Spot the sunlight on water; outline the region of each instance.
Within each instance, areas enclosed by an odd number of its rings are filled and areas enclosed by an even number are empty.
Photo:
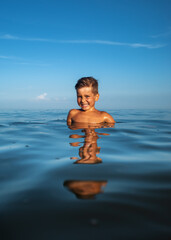
[[[4,239],[90,239],[171,239],[170,225],[171,219],[170,215],[171,189],[171,111],[167,110],[150,110],[146,111],[134,110],[109,111],[117,122],[114,126],[98,125],[66,126],[67,111],[62,110],[36,111],[23,111],[0,112],[0,209],[1,213],[0,218],[1,228]]]

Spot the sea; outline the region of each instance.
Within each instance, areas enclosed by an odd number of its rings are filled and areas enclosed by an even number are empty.
[[[114,126],[67,126],[66,120],[68,110],[55,110],[0,110],[0,239],[11,240],[73,240],[85,240],[89,239],[98,240],[149,240],[153,239],[170,240],[171,236],[171,110],[167,109],[162,110],[154,109],[143,110],[131,109],[111,110],[107,111],[117,120]]]

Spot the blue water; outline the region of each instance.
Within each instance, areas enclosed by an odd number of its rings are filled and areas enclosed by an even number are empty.
[[[56,239],[103,239],[108,240],[147,239],[171,239],[171,110],[123,110],[109,111],[116,121],[115,127],[94,128],[93,135],[86,135],[85,129],[70,129],[66,124],[67,110],[32,111],[0,111],[0,217],[1,239],[31,239]]]

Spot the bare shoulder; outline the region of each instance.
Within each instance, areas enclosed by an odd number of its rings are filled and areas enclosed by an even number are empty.
[[[115,123],[115,121],[113,117],[108,113],[104,111],[101,111],[102,117],[103,117],[103,121],[109,123]]]
[[[68,124],[72,122],[72,119],[76,113],[78,113],[79,110],[75,109],[71,109],[68,114],[67,118],[67,122]]]
[[[69,115],[74,115],[80,110],[76,109],[71,109],[68,114]]]

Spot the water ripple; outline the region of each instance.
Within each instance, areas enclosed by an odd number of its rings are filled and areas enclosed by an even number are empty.
[[[21,234],[25,240],[41,238],[46,239],[67,239],[71,237],[77,239],[79,230],[81,234],[81,240],[90,238],[89,232],[94,233],[95,239],[113,239],[132,240],[143,239],[157,239],[160,235],[162,240],[171,238],[170,224],[171,220],[170,214],[171,190],[171,111],[157,110],[150,111],[138,110],[124,110],[110,111],[117,122],[113,128],[95,128],[96,138],[85,139],[85,130],[79,129],[70,130],[66,124],[67,111],[62,110],[32,111],[22,111],[0,112],[0,209],[1,213],[0,220],[3,224],[6,238],[13,239],[20,239]],[[87,153],[91,154],[93,150],[93,143],[95,147],[95,153],[101,160],[101,164],[72,164],[83,156],[86,147],[91,147]],[[77,225],[77,235],[73,235],[75,227]]]

